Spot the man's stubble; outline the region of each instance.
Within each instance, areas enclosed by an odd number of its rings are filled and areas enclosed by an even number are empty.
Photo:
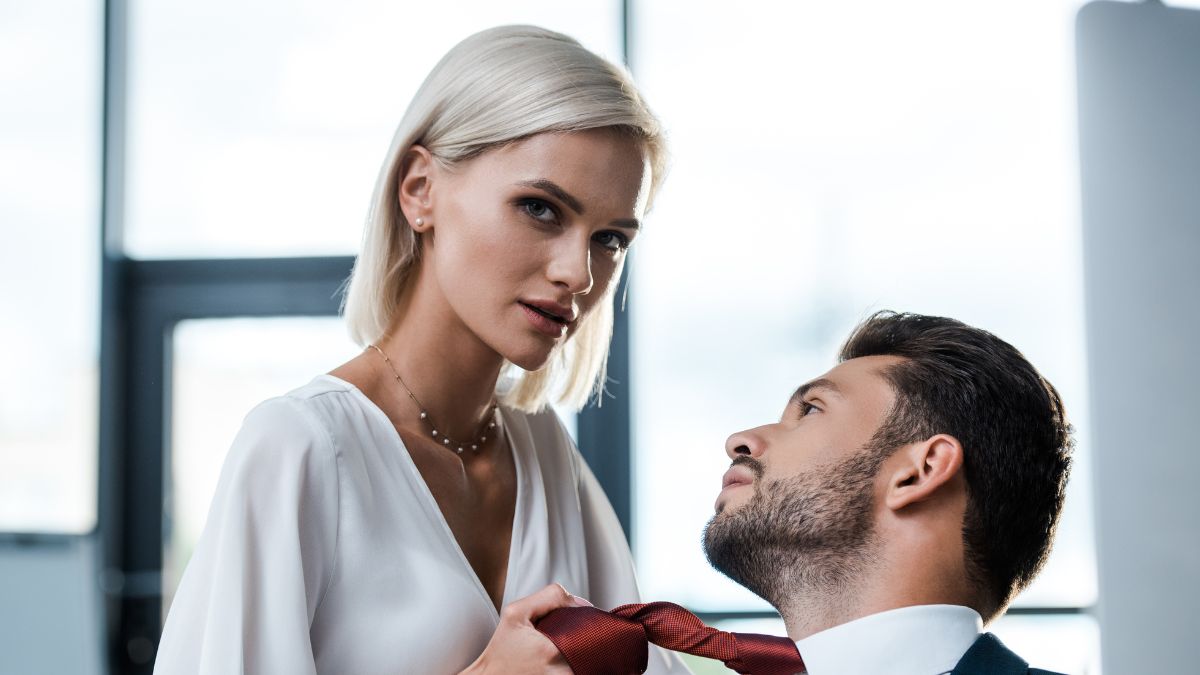
[[[779,609],[795,604],[789,599],[819,595],[827,599],[844,596],[872,560],[874,537],[872,522],[874,480],[884,456],[878,449],[868,448],[836,464],[793,477],[762,481],[762,465],[752,457],[738,457],[733,464],[746,464],[759,478],[754,482],[755,495],[743,506],[718,512],[707,524],[703,537],[704,551],[713,567]]]

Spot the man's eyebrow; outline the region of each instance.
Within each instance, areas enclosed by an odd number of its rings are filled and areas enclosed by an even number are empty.
[[[553,196],[579,215],[584,215],[585,209],[581,202],[559,185],[548,179],[538,179],[517,183],[521,186],[541,190]],[[638,219],[619,219],[611,221],[612,226],[625,229],[640,230],[641,224]]]
[[[799,386],[790,399],[791,403],[796,403],[803,400],[812,391],[818,389],[828,391],[840,397],[842,394],[840,389],[836,383],[827,378],[819,378]]]

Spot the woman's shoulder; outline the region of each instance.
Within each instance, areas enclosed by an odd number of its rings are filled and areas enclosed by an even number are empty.
[[[330,375],[320,375],[304,385],[286,393],[263,401],[248,413],[243,422],[243,430],[261,430],[276,434],[315,436],[319,440],[332,443],[339,429],[349,424],[362,424],[371,417],[361,401],[362,396],[353,385]]]
[[[333,456],[338,450],[338,428],[345,425],[350,411],[361,410],[361,405],[355,400],[355,391],[352,385],[327,375],[321,375],[304,385],[284,394],[262,401],[247,413],[231,450],[231,458],[254,463],[279,461],[289,457],[297,458],[314,454]]]
[[[358,390],[352,383],[329,374],[320,374],[307,383],[273,399],[269,399],[263,403],[281,399],[288,400],[298,407],[307,409],[315,413],[323,407],[332,403],[344,405],[359,396]]]
[[[281,435],[321,434],[320,418],[330,399],[345,395],[344,389],[350,385],[339,386],[338,381],[327,376],[319,376],[308,383],[291,391],[262,401],[249,411],[243,421],[242,432],[260,431]]]

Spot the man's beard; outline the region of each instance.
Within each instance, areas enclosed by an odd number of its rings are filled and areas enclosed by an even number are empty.
[[[703,542],[706,556],[713,567],[779,609],[793,593],[839,595],[871,560],[873,536],[872,517],[874,479],[883,458],[879,452],[865,449],[847,460],[800,476],[766,482],[756,479],[754,496],[743,506],[717,513],[705,528]],[[740,456],[733,464],[747,464],[760,478],[763,469],[756,459]]]

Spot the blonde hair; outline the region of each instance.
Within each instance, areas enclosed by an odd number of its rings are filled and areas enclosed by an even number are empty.
[[[476,33],[453,47],[429,73],[401,120],[375,186],[362,243],[343,302],[343,311],[352,338],[362,347],[379,340],[392,323],[400,297],[419,257],[419,241],[399,207],[398,190],[405,156],[413,145],[422,145],[442,164],[449,167],[493,149],[540,133],[612,128],[642,142],[652,170],[651,200],[661,182],[666,162],[665,142],[659,122],[646,105],[627,72],[591,52],[568,36],[533,26],[501,26]],[[617,285],[615,278],[606,295],[580,324],[573,338],[542,369],[525,373],[503,395],[505,403],[526,411],[536,411],[552,400],[579,408],[603,389],[614,311],[613,294]]]

